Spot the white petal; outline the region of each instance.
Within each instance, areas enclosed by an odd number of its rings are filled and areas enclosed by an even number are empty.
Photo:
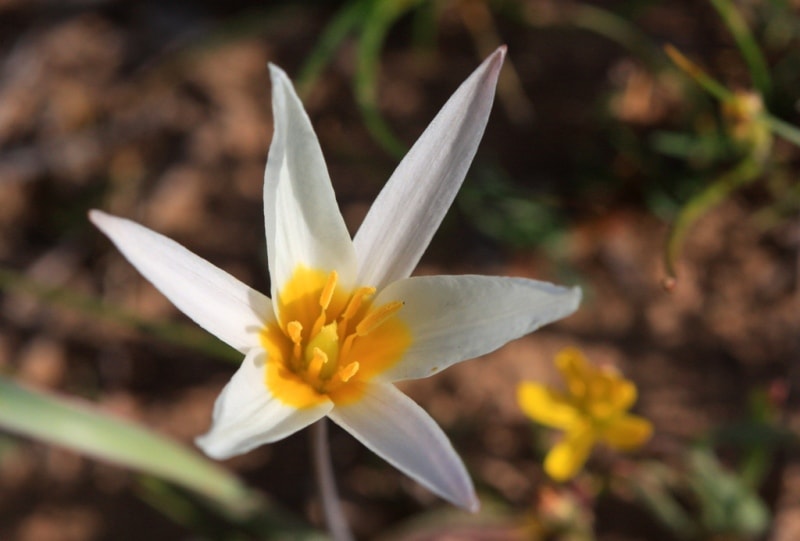
[[[254,347],[260,347],[259,333],[267,323],[275,319],[270,299],[168,238],[127,219],[118,218],[93,209],[89,214],[90,220],[109,237],[127,259],[163,294],[178,308],[202,327],[226,343],[244,353]]]
[[[272,290],[272,298],[276,298],[276,293],[291,276],[297,265],[301,265],[326,272],[337,270],[341,286],[353,287],[355,275],[355,254],[350,237],[338,208],[322,152],[310,121],[286,74],[278,67],[270,64],[274,126],[274,132],[265,172],[264,205],[266,232]]]
[[[265,386],[264,365],[266,355],[263,351],[253,350],[245,358],[241,366],[223,390],[215,403],[211,427],[208,433],[195,439],[195,443],[208,455],[217,459],[223,459],[244,453],[258,446],[282,439],[308,426],[326,415],[333,406],[329,401],[316,406],[299,409],[286,405],[273,397]]]
[[[470,478],[463,463],[442,430],[424,410],[391,384],[371,383],[366,385],[365,394],[360,401],[344,406],[336,406],[329,415],[331,419],[359,440],[368,448],[393,466],[443,498],[459,506],[474,512],[478,510],[479,504]]]
[[[455,363],[493,351],[508,342],[531,332],[544,325],[567,316],[577,309],[581,296],[580,288],[567,288],[529,279],[466,275],[462,276],[433,276],[413,277],[393,283],[381,292],[375,302],[376,306],[391,301],[401,301],[405,303],[397,315],[409,326],[413,342],[400,362],[379,376],[382,380],[389,381],[427,377],[442,370]]]
[[[493,54],[463,83],[433,120],[399,165],[371,207],[354,239],[359,268],[358,283],[382,288],[386,284],[409,276],[415,267],[445,215],[462,183],[484,131],[492,105],[497,78],[505,55],[505,47],[501,47]]]

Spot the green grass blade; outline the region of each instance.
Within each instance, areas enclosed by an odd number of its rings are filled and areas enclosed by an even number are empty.
[[[734,98],[733,92],[728,89],[709,75],[698,65],[692,61],[671,44],[664,45],[664,51],[676,66],[682,71],[691,77],[698,84],[710,94],[722,102]]]
[[[754,86],[762,96],[769,96],[772,89],[772,81],[766,61],[747,24],[741,13],[737,11],[730,0],[709,0],[730,31],[738,47],[747,66]]]
[[[327,25],[313,50],[308,56],[301,69],[297,81],[297,88],[301,97],[306,97],[318,79],[322,71],[343,41],[357,26],[359,22],[365,19],[370,7],[371,0],[352,0],[345,4]]]
[[[662,55],[651,38],[628,20],[609,10],[583,3],[575,3],[565,10],[567,22],[577,27],[597,34],[617,43],[638,56],[654,71],[658,71],[667,65]]]
[[[629,20],[613,11],[585,3],[571,2],[554,3],[555,10],[522,9],[520,3],[500,2],[492,6],[512,21],[523,24],[535,29],[557,26],[564,27],[571,27],[593,33],[619,45],[640,59],[650,70],[657,72],[669,66],[656,42]]]
[[[372,8],[368,18],[364,23],[358,46],[357,57],[357,69],[355,78],[356,98],[367,128],[371,134],[385,150],[394,156],[401,159],[408,147],[396,137],[383,118],[378,107],[377,85],[380,62],[380,52],[389,30],[395,21],[418,4],[419,0],[379,0],[372,2]]]
[[[665,264],[668,280],[674,280],[676,276],[676,263],[680,255],[686,237],[690,229],[698,219],[729,196],[733,191],[757,178],[763,170],[763,164],[749,156],[731,170],[720,175],[710,185],[694,196],[682,207],[669,232],[665,252]]]
[[[5,378],[0,378],[0,427],[12,432],[63,447],[170,481],[204,496],[233,516],[243,518],[263,509],[264,501],[226,470],[184,446],[134,423],[105,413],[90,404],[24,388]]]
[[[761,118],[769,127],[773,133],[792,143],[797,146],[800,146],[800,128],[797,127],[769,114],[764,113]]]

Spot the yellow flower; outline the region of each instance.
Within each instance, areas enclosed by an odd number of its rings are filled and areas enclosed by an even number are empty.
[[[544,465],[546,473],[556,481],[565,481],[575,476],[585,462],[592,447],[598,442],[602,442],[616,449],[626,451],[638,448],[648,440],[652,433],[652,425],[647,419],[626,412],[637,399],[637,391],[634,384],[609,367],[597,367],[588,363],[581,352],[574,348],[568,348],[558,354],[555,363],[566,382],[566,389],[562,391],[554,390],[533,382],[522,382],[518,388],[518,402],[524,413],[536,422],[565,431],[564,437],[547,455]]]

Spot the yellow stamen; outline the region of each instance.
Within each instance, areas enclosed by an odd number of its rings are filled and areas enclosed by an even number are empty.
[[[360,336],[365,336],[376,329],[394,315],[403,307],[404,303],[400,301],[393,301],[381,306],[368,314],[362,319],[356,327],[356,333]]]
[[[298,321],[292,321],[287,324],[287,333],[293,343],[297,345],[301,343],[302,339],[302,324]]]
[[[349,353],[355,339],[359,335],[355,334],[348,335],[340,349],[340,356],[345,359]]]
[[[327,320],[327,316],[326,311],[328,308],[333,297],[338,279],[338,273],[335,271],[331,271],[323,288],[320,294],[319,304],[321,308],[320,314],[315,321],[310,336],[314,336],[321,331]]]
[[[297,407],[305,407],[316,404],[325,397],[338,403],[348,404],[362,397],[365,388],[363,383],[377,376],[398,361],[411,343],[411,334],[405,323],[393,317],[402,306],[402,302],[391,302],[379,307],[374,304],[375,288],[366,286],[344,291],[336,271],[322,271],[299,267],[277,295],[280,322],[266,328],[261,335],[269,356],[266,383],[273,394],[285,403]]]
[[[360,367],[359,363],[357,361],[349,364],[338,371],[337,375],[340,380],[345,383],[351,379],[358,371]]]
[[[374,295],[376,291],[376,288],[368,286],[358,288],[353,294],[341,317],[346,320],[353,318],[358,310],[361,306],[365,298]]]
[[[323,310],[327,310],[329,306],[333,296],[338,279],[338,274],[334,269],[329,275],[326,283],[324,287],[320,296],[320,305]]]
[[[303,328],[301,323],[297,321],[292,321],[287,324],[287,333],[293,344],[293,359],[299,360],[302,352],[302,330]]]
[[[313,379],[318,379],[321,372],[324,367],[328,362],[328,356],[319,348],[313,348],[313,356],[310,362],[308,367],[307,372]]]

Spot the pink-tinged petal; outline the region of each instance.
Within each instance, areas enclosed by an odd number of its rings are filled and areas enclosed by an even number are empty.
[[[376,307],[391,301],[402,301],[404,305],[397,315],[409,328],[412,338],[412,342],[402,359],[379,376],[382,380],[393,381],[426,377],[438,372],[455,363],[485,354],[544,325],[570,315],[577,309],[581,296],[579,288],[567,288],[528,279],[464,275],[460,276],[433,276],[413,277],[395,282],[380,292],[375,302]]]
[[[107,235],[133,266],[178,308],[202,327],[226,343],[244,353],[255,347],[260,347],[259,332],[270,322],[275,320],[270,299],[168,238],[129,220],[112,216],[100,211],[91,210],[88,217],[103,233]]]
[[[358,283],[375,286],[379,289],[395,280],[408,277],[416,266],[456,195],[475,154],[486,125],[494,97],[496,84],[506,49],[501,47],[485,60],[477,70],[459,87],[401,162],[371,207],[354,239],[359,268]]]
[[[456,505],[474,512],[478,510],[479,504],[470,478],[463,463],[442,430],[424,410],[391,384],[365,383],[360,400],[337,406],[328,414],[331,419],[359,440],[368,448],[393,466],[438,495]]]
[[[273,299],[299,265],[327,273],[333,270],[338,272],[340,285],[348,289],[354,285],[356,266],[355,254],[351,239],[339,210],[319,143],[308,117],[286,74],[278,67],[270,64],[274,131],[265,172],[264,197],[265,225]]]
[[[302,408],[293,407],[276,398],[269,392],[265,383],[265,352],[253,349],[245,358],[242,364],[218,397],[214,407],[211,427],[208,433],[195,439],[195,443],[208,455],[217,459],[224,459],[247,452],[261,445],[282,439],[308,426],[325,416],[333,407],[332,402],[328,401]]]

